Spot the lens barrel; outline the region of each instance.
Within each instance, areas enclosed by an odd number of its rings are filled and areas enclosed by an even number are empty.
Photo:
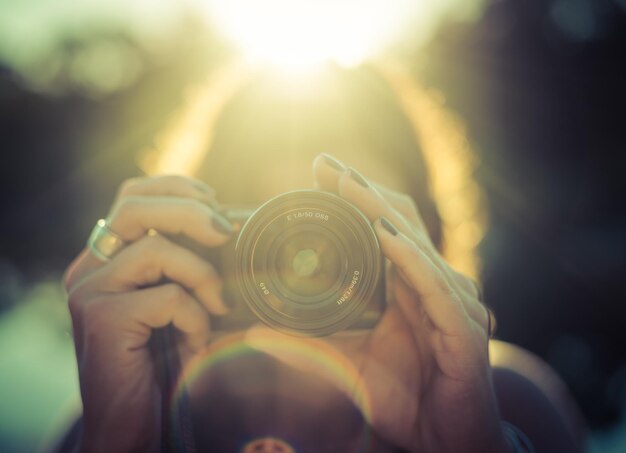
[[[285,193],[270,200],[257,209],[247,221],[240,232],[235,249],[235,270],[242,296],[250,309],[257,317],[273,328],[296,335],[323,336],[347,328],[359,318],[367,308],[379,284],[383,270],[383,260],[378,240],[368,219],[349,202],[331,193],[313,190],[303,190]]]

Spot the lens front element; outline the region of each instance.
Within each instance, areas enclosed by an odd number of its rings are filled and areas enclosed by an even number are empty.
[[[333,284],[337,282],[341,267],[341,261],[338,249],[338,241],[322,228],[316,228],[293,228],[300,231],[275,241],[280,243],[274,262],[276,277],[275,283],[281,291],[304,299],[313,298],[328,297],[328,291],[333,289]]]
[[[300,277],[309,277],[315,274],[319,267],[319,261],[318,254],[315,249],[307,248],[297,252],[292,262],[292,270]]]
[[[274,328],[301,335],[326,335],[345,328],[355,321],[367,307],[379,281],[382,270],[382,256],[376,236],[367,218],[350,203],[331,193],[310,190],[290,192],[276,197],[262,206],[251,216],[241,232],[236,247],[236,272],[243,296],[250,309],[262,320]]]

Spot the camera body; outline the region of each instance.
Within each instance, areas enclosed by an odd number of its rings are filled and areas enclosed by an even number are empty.
[[[375,233],[368,219],[354,205],[334,194],[317,190],[298,190],[278,195],[259,207],[224,206],[219,212],[234,225],[236,232],[225,246],[207,250],[205,256],[218,270],[224,280],[223,297],[231,308],[228,314],[212,319],[212,330],[235,330],[244,329],[260,320],[278,330],[295,335],[322,336],[346,329],[365,329],[373,327],[379,320],[385,308],[384,258]]]

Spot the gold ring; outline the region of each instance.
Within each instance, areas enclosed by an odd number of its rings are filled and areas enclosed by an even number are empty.
[[[90,235],[87,243],[88,247],[94,256],[105,262],[110,260],[120,249],[124,247],[125,243],[121,238],[109,228],[105,219],[99,219]]]

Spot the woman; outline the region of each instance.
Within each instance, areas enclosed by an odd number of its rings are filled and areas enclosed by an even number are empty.
[[[150,344],[152,332],[171,323],[178,332],[178,348],[185,370],[215,354],[230,341],[245,343],[248,352],[219,366],[199,367],[195,377],[181,384],[188,398],[197,449],[211,451],[334,451],[501,452],[536,451],[579,451],[556,403],[528,378],[510,370],[495,370],[489,358],[490,316],[473,281],[453,270],[438,252],[440,228],[438,214],[429,196],[427,172],[410,124],[381,79],[366,68],[352,74],[330,69],[322,91],[309,84],[296,90],[262,78],[246,86],[225,107],[216,126],[214,142],[197,173],[199,179],[165,176],[134,179],[122,185],[101,233],[122,247],[85,249],[68,269],[65,280],[74,327],[84,411],[81,451],[147,451],[160,449],[163,410]],[[199,249],[223,246],[237,231],[220,213],[220,203],[258,204],[276,194],[312,186],[337,194],[357,207],[370,221],[389,265],[386,275],[387,307],[374,329],[341,332],[323,338],[295,338],[259,325],[237,332],[211,332],[211,321],[228,315],[230,308],[222,295],[223,277],[212,263],[202,258]],[[339,380],[328,361],[312,361],[302,351],[315,351],[347,370]],[[200,245],[187,247],[169,238],[181,233]],[[337,157],[316,153],[325,149],[333,149]]]

